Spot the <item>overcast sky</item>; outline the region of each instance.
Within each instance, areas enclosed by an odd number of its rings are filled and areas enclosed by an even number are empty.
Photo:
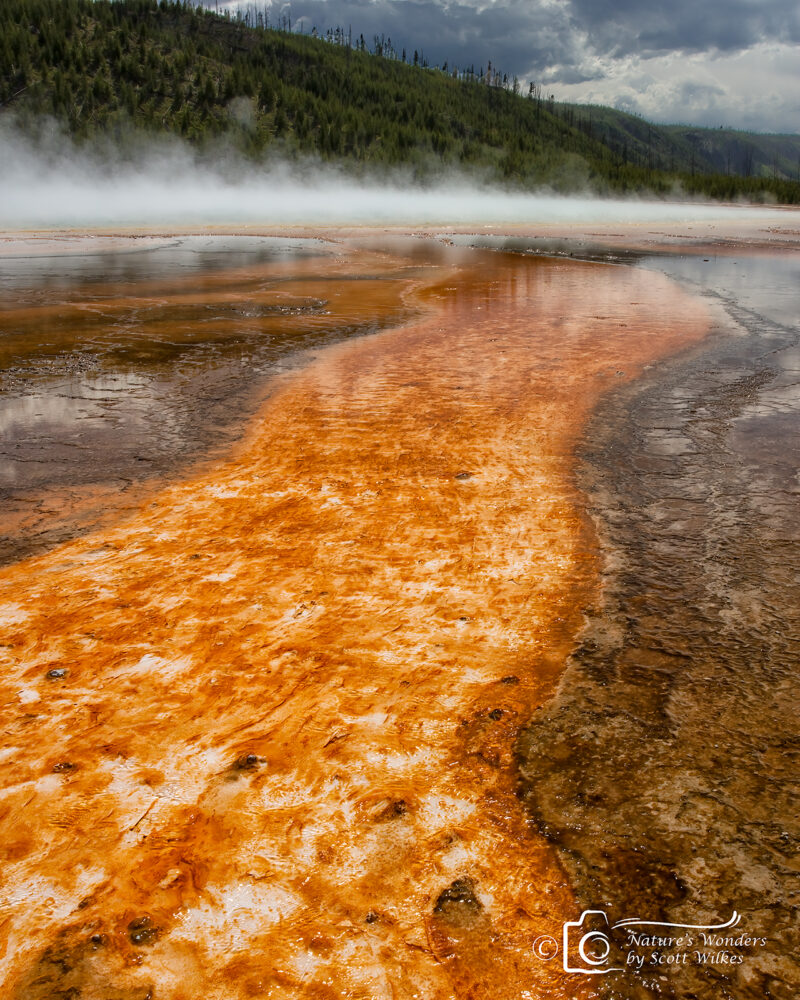
[[[796,0],[511,0],[294,0],[289,4],[277,0],[270,6],[274,17],[282,10],[290,10],[294,27],[300,24],[307,30],[351,25],[355,36],[362,32],[370,44],[375,33],[390,36],[396,49],[422,49],[431,64],[485,65],[489,59],[503,72],[540,83],[558,99],[609,104],[659,122],[679,122],[770,131],[800,132],[800,3]],[[247,6],[247,0],[219,1],[219,7]]]

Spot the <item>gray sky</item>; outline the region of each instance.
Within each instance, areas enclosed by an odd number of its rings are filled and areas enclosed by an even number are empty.
[[[370,42],[375,34],[389,35],[396,48],[422,49],[431,63],[484,66],[489,59],[503,72],[540,83],[558,99],[609,104],[653,120],[771,131],[800,132],[800,2],[794,0],[611,0],[300,0],[275,0],[270,7],[274,15],[290,9],[294,27],[301,21],[306,30],[348,25]],[[220,1],[219,6],[246,6],[247,0]]]

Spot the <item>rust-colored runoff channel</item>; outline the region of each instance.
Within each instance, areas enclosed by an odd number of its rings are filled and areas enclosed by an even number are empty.
[[[572,481],[573,447],[598,395],[705,333],[705,312],[661,276],[621,268],[474,253],[408,289],[426,317],[408,326],[329,348],[274,392],[231,459],[192,480],[167,487],[128,521],[3,570],[0,581],[3,646],[2,795],[4,996],[11,998],[331,998],[574,998],[594,996],[592,984],[536,956],[532,943],[578,913],[552,849],[529,832],[516,793],[511,751],[518,729],[550,693],[596,586],[595,550]]]

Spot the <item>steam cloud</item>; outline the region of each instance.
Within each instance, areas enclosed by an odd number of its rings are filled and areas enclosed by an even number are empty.
[[[669,222],[706,221],[737,216],[753,219],[764,216],[764,209],[670,201],[624,200],[507,192],[458,174],[421,187],[397,171],[382,178],[356,179],[330,166],[305,162],[273,161],[257,166],[229,151],[201,159],[191,148],[175,139],[152,143],[123,156],[118,150],[78,147],[55,130],[47,137],[33,140],[8,123],[0,131],[0,229],[64,229],[77,227],[240,224],[307,225],[449,225],[535,223]]]

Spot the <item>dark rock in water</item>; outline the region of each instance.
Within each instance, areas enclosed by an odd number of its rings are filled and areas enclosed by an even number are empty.
[[[375,911],[371,910],[366,914],[365,920],[366,923],[371,924],[375,922],[379,919],[378,915]]]
[[[391,802],[375,816],[377,822],[400,818],[408,812],[408,806],[405,800],[399,799]]]
[[[153,924],[152,920],[149,916],[145,915],[130,922],[128,926],[130,941],[136,945],[145,945],[154,943],[161,934],[161,929]]]
[[[260,758],[256,755],[251,753],[240,756],[234,763],[234,769],[238,771],[251,771],[256,769],[260,763]]]
[[[459,481],[465,481],[471,479],[474,474],[466,471],[461,471],[455,475],[455,479]]]
[[[501,683],[508,685],[514,685],[519,683],[519,678],[514,675],[509,675],[501,678]]]
[[[504,714],[502,709],[497,708],[491,710],[488,714],[490,719],[495,720],[499,720]]]
[[[434,907],[434,913],[451,923],[461,925],[473,923],[483,912],[483,906],[475,894],[476,881],[469,876],[462,876],[441,892]]]
[[[75,769],[76,765],[71,762],[66,761],[60,762],[54,765],[52,769],[54,773],[62,773],[71,771]]]
[[[46,672],[47,679],[52,680],[57,680],[65,678],[69,671],[65,668],[54,668]]]

